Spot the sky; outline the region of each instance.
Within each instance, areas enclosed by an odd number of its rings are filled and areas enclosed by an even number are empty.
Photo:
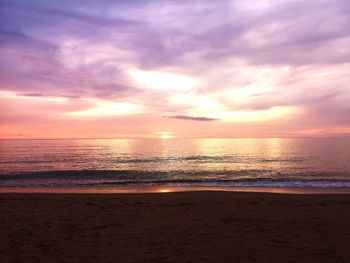
[[[126,0],[114,1],[92,0],[77,1],[63,0],[34,1],[0,0],[0,138],[134,138],[207,137],[307,137],[350,136],[350,2],[346,0],[246,0],[216,1]]]

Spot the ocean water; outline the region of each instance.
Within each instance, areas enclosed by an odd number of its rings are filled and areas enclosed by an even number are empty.
[[[270,138],[272,139],[123,139],[69,140],[0,140],[0,187],[68,187],[91,186],[95,187],[104,186],[152,186],[163,185],[180,186],[235,187],[350,187],[350,138],[315,138],[309,139],[303,138],[289,139]]]

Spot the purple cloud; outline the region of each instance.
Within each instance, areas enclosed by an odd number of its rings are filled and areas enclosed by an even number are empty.
[[[192,117],[193,111],[204,117],[208,107],[213,107],[207,112],[258,112],[270,110],[276,107],[293,107],[301,109],[305,115],[300,115],[303,120],[295,120],[295,125],[311,120],[319,125],[350,125],[348,101],[350,97],[349,83],[350,79],[350,5],[348,0],[319,0],[303,1],[299,0],[267,1],[194,1],[190,4],[179,1],[91,1],[26,1],[0,1],[0,91],[9,92],[32,99],[36,98],[63,97],[77,105],[56,106],[58,112],[73,108],[77,111],[95,107],[91,101],[114,103],[125,102],[142,106],[144,111],[160,118],[179,119],[210,122],[218,119],[203,117]],[[193,78],[198,82],[192,89],[168,90],[166,80],[163,89],[153,89],[136,82],[129,71],[136,70],[144,72],[168,72]],[[92,99],[87,103],[82,101],[86,98]]]

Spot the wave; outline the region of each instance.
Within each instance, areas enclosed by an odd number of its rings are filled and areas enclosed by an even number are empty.
[[[134,185],[145,186],[161,185],[184,186],[200,186],[223,187],[299,187],[336,188],[341,187],[350,188],[350,174],[346,173],[283,173],[266,170],[249,170],[227,171],[195,171],[176,171],[162,172],[158,171],[102,170],[71,170],[69,171],[54,171],[22,173],[2,175],[0,177],[0,186],[5,187],[44,187],[93,186],[97,187],[102,186],[117,186]]]
[[[212,156],[194,155],[196,156],[178,157],[173,156],[171,157],[164,157],[142,158],[120,158],[103,160],[112,163],[110,164],[145,163],[161,163],[184,162],[207,163],[295,163],[299,162],[300,163],[306,161],[302,158],[271,158],[247,157],[238,156],[234,155]],[[60,162],[83,163],[87,163],[91,161],[89,158],[85,160],[78,159],[74,158],[66,159],[68,158],[57,158],[57,155],[55,159],[31,160],[12,160],[0,161],[0,164],[4,165],[9,164],[36,164],[55,163]]]

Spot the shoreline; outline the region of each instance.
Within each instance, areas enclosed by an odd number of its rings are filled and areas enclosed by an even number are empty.
[[[133,187],[125,186],[127,187],[52,187],[0,187],[0,194],[6,194],[17,193],[19,194],[24,193],[61,194],[139,194],[158,193],[160,194],[182,192],[215,192],[260,193],[290,194],[303,195],[334,194],[350,194],[350,188],[299,188],[295,187],[291,188],[273,187],[202,187],[180,186],[155,186]]]

